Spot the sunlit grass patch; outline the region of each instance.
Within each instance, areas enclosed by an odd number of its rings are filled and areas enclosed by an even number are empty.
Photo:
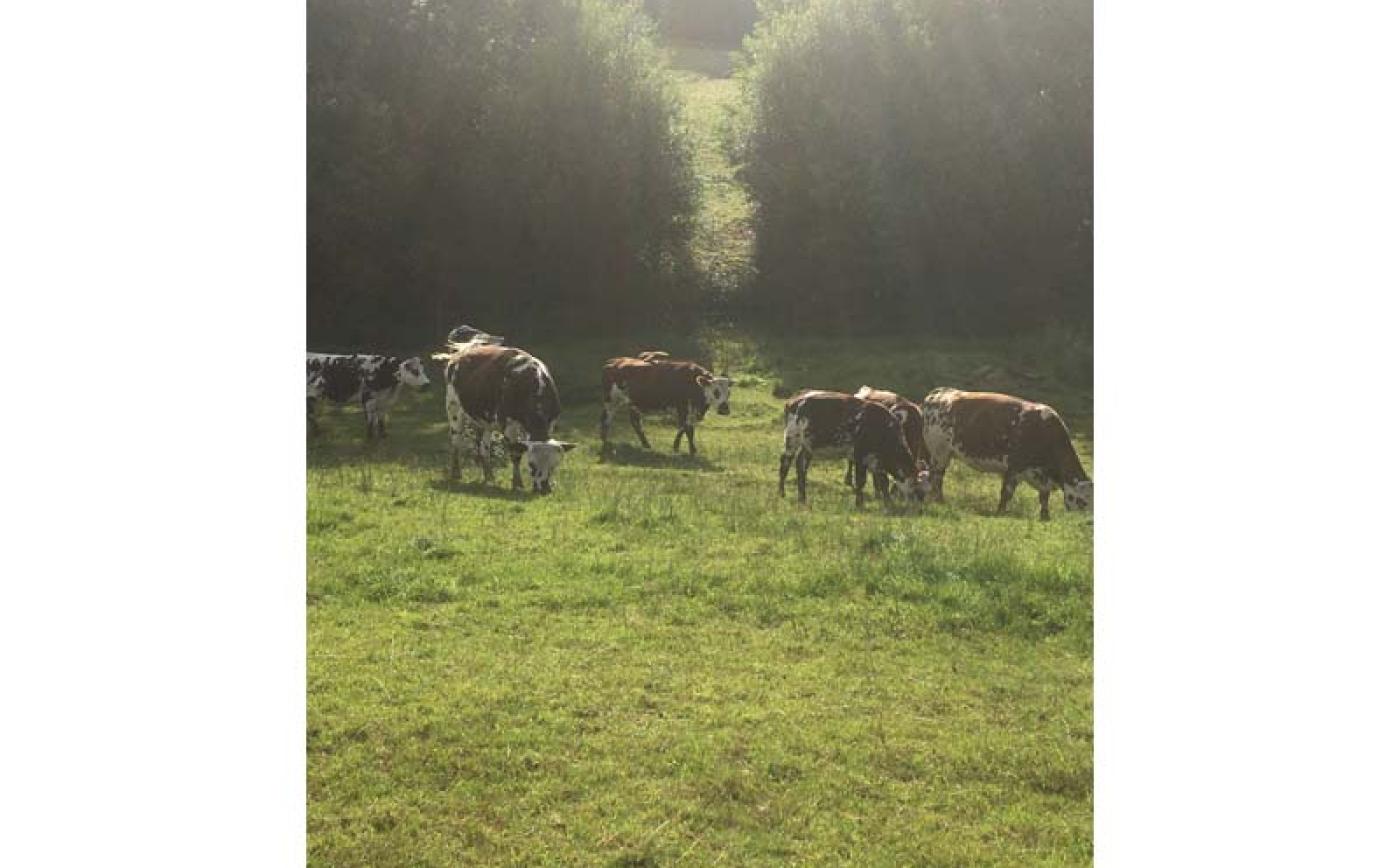
[[[581,444],[559,470],[559,490],[549,498],[513,494],[504,470],[495,486],[446,482],[447,449],[440,382],[405,399],[391,420],[389,441],[367,448],[354,412],[328,413],[323,437],[308,445],[308,841],[312,864],[647,863],[1087,864],[1092,854],[1092,519],[1052,503],[1053,521],[1038,522],[1033,494],[1021,492],[1008,516],[993,516],[999,481],[955,465],[946,482],[949,504],[911,510],[856,509],[839,461],[814,464],[810,506],[777,497],[781,384],[855,388],[867,381],[912,392],[987,369],[1018,370],[1016,355],[997,345],[906,341],[806,342],[716,332],[696,344],[660,335],[637,339],[724,365],[737,380],[731,417],[710,416],[697,428],[698,457],[671,453],[669,420],[647,419],[654,450],[643,450],[623,431],[618,455],[599,461],[597,377],[604,357],[641,348],[605,340],[528,347],[551,366],[567,399],[560,434]],[[1092,473],[1092,405],[1087,385],[1053,377],[1016,388],[1067,407],[1078,447]]]

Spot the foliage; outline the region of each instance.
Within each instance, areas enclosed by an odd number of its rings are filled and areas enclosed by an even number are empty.
[[[693,185],[686,146],[676,129],[677,106],[650,23],[634,5],[586,0],[308,0],[308,337],[316,348],[384,348],[388,341],[432,342],[463,320],[513,335],[571,328],[620,330],[638,322],[684,321],[697,302],[685,254]]]
[[[385,442],[366,450],[353,409],[329,414],[307,457],[308,727],[308,861],[312,864],[789,864],[1086,865],[1092,858],[1092,519],[1052,503],[1053,521],[1038,522],[1034,495],[1021,491],[1009,517],[994,517],[999,480],[955,464],[946,483],[950,504],[913,513],[854,507],[838,461],[815,464],[809,508],[775,495],[782,388],[889,385],[914,396],[935,385],[984,386],[978,371],[1015,371],[1021,342],[828,341],[726,334],[707,334],[699,346],[654,333],[644,344],[706,359],[736,378],[732,416],[708,415],[698,432],[699,458],[672,455],[660,416],[646,420],[658,449],[642,451],[622,425],[616,459],[598,463],[598,368],[603,359],[644,345],[605,336],[527,346],[554,370],[566,402],[560,435],[581,443],[559,471],[560,491],[547,499],[446,481],[441,382],[405,397]],[[1084,384],[1049,380],[1017,383],[1015,391],[1065,408],[1081,455],[1092,472],[1091,400]]]
[[[746,44],[747,112],[736,143],[756,209],[756,305],[773,320],[834,329],[913,329],[951,334],[1007,332],[1056,321],[1087,322],[1092,312],[1092,4],[1087,0],[812,0],[764,4],[765,17]]]

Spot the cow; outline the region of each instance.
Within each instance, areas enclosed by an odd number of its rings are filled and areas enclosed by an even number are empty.
[[[854,463],[854,485],[857,507],[864,505],[864,487],[867,473],[873,473],[876,490],[886,504],[890,503],[889,475],[894,477],[896,491],[906,499],[921,499],[927,487],[928,473],[918,468],[904,438],[899,419],[881,404],[841,392],[808,389],[792,397],[784,407],[784,442],[779,471],[779,496],[785,496],[785,483],[790,466],[796,465],[799,502],[806,502],[806,480],[808,468],[817,450],[848,449]]]
[[[449,334],[447,340],[449,346],[461,344],[474,343],[500,345],[504,343],[504,337],[491,334],[475,328],[467,324],[461,324],[453,329]]]
[[[1040,520],[1049,520],[1049,497],[1053,490],[1062,488],[1067,511],[1092,509],[1092,485],[1073,447],[1067,427],[1058,413],[1050,406],[1003,394],[941,388],[930,392],[923,402],[924,437],[930,456],[934,500],[943,501],[942,478],[954,455],[978,471],[1001,474],[1003,480],[997,514],[1004,513],[1019,482],[1025,481],[1039,492]]]
[[[470,446],[487,484],[492,480],[491,445],[493,432],[501,432],[513,465],[512,489],[523,489],[520,462],[525,459],[533,493],[548,494],[553,490],[553,475],[565,453],[575,448],[575,444],[554,439],[553,432],[561,407],[556,384],[544,363],[521,349],[499,345],[469,343],[449,345],[449,350],[432,357],[445,362],[446,406],[451,446],[451,478],[461,478],[460,450]]]
[[[651,448],[642,426],[642,412],[672,410],[676,413],[677,429],[672,451],[678,451],[682,436],[688,438],[690,454],[696,455],[694,427],[712,406],[719,415],[728,415],[731,380],[724,376],[716,376],[694,362],[674,359],[662,351],[649,351],[642,357],[621,357],[608,360],[602,369],[603,405],[600,421],[600,431],[604,455],[609,449],[608,438],[614,413],[624,408],[628,411],[632,426],[644,448]]]
[[[929,465],[929,457],[923,434],[923,423],[922,412],[917,404],[891,391],[875,389],[867,385],[863,385],[855,392],[855,397],[876,402],[890,410],[899,422],[908,448],[915,458],[916,466],[926,469]],[[851,484],[855,461],[849,461],[846,480],[847,485]]]
[[[320,400],[328,400],[338,404],[359,401],[364,409],[368,438],[385,437],[388,413],[396,401],[403,385],[418,388],[430,383],[419,357],[403,359],[396,356],[361,354],[342,355],[317,353],[307,353],[307,401],[308,425],[313,433],[317,431],[316,410]]]

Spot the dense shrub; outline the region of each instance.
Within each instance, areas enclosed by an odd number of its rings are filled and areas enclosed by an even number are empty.
[[[506,334],[571,329],[612,329],[684,318],[695,305],[693,284],[684,271],[693,192],[688,155],[674,125],[676,109],[650,23],[636,6],[595,0],[308,0],[308,339],[318,347],[430,344],[461,320]]]
[[[1056,321],[1087,322],[1092,308],[1092,7],[1090,0],[782,0],[765,4],[765,17],[746,44],[746,112],[737,139],[743,178],[756,204],[756,304],[776,320],[847,329],[915,328],[950,333],[1005,332]]]

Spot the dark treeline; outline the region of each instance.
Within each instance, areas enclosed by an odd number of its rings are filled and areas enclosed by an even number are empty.
[[[640,4],[608,0],[308,0],[308,340],[317,349],[419,350],[463,320],[519,339],[579,330],[620,334],[678,330],[694,323],[706,300],[705,275],[694,273],[689,245],[698,187],[653,23]],[[784,329],[992,334],[1059,324],[1086,326],[1092,317],[1092,10],[1090,0],[761,0],[761,20],[745,43],[742,107],[733,127],[733,149],[755,208],[755,278],[728,313]],[[717,0],[646,0],[674,38],[731,40],[733,35],[702,34],[685,20],[746,29],[754,4]]]
[[[756,204],[756,306],[775,321],[841,329],[915,328],[945,333],[981,334],[1019,330],[1055,321],[1087,325],[1092,309],[1092,7],[1090,0],[781,0],[765,4],[765,18],[747,44],[751,62],[745,72],[749,117],[740,137],[744,179]]]
[[[697,303],[685,249],[694,185],[685,144],[673,130],[676,109],[650,22],[636,7],[593,0],[308,0],[308,340],[317,348],[423,346],[463,320],[508,333],[614,328],[686,319]]]
[[[744,38],[753,28],[758,18],[757,0],[643,0],[643,8],[658,21],[662,35],[670,39],[713,44],[738,48]]]

